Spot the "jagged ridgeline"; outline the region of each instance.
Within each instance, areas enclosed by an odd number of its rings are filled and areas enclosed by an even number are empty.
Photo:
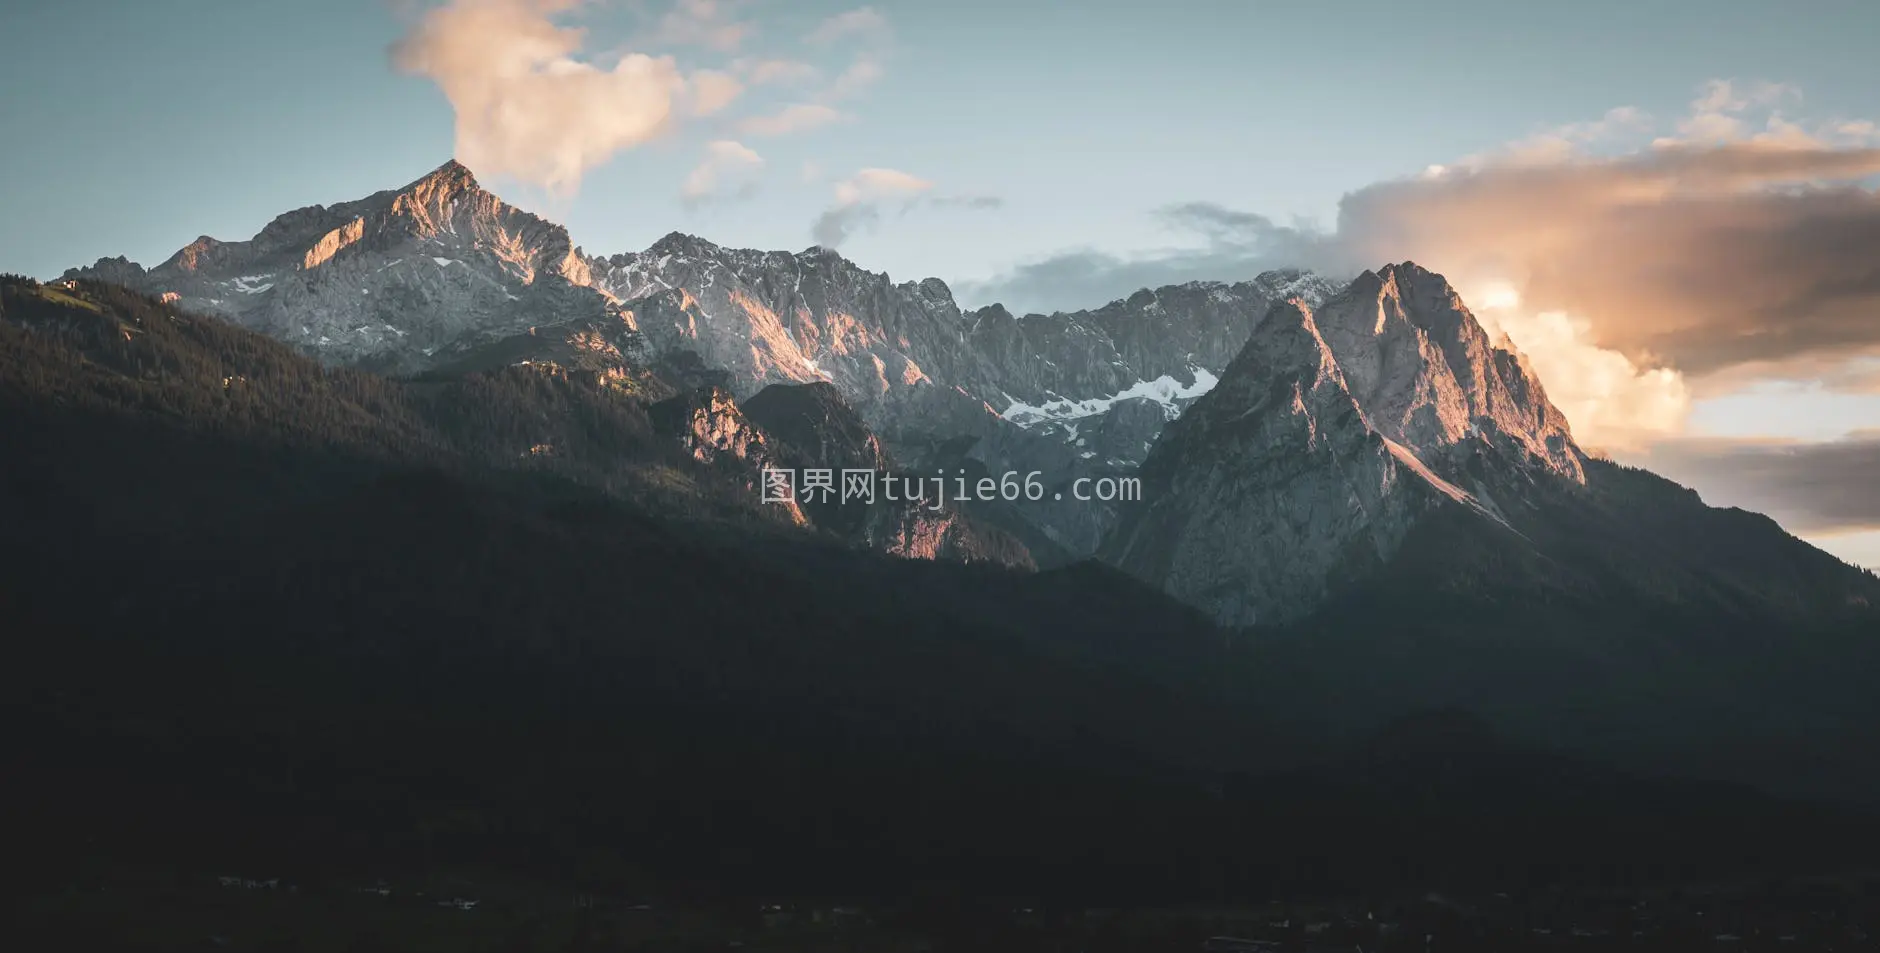
[[[270,335],[330,364],[408,375],[548,362],[629,376],[650,365],[680,387],[721,386],[740,401],[771,385],[828,381],[911,469],[969,466],[1047,475],[1061,492],[1077,479],[1121,472],[1140,462],[1157,432],[1225,366],[1271,301],[1295,292],[1316,300],[1335,289],[1324,278],[1296,271],[1271,272],[1241,283],[1200,282],[1141,293],[1095,311],[1019,318],[997,305],[964,311],[939,279],[898,283],[818,247],[795,253],[729,249],[676,232],[640,253],[595,258],[574,247],[565,229],[509,205],[480,187],[469,170],[453,161],[407,186],[351,202],[300,209],[280,216],[249,241],[221,242],[205,236],[152,269],[110,258],[64,276],[122,284]],[[1031,507],[1010,529],[1076,557],[1092,553],[1114,517],[1105,507]],[[970,437],[969,462],[959,459],[953,439]]]
[[[178,794],[128,808],[111,790],[149,793],[138,772],[173,782],[166,755],[228,788],[200,802],[251,820],[242,836],[293,829],[302,850],[349,831],[382,833],[412,851],[525,852],[542,843],[603,843],[670,874],[782,876],[793,853],[832,843],[831,882],[864,870],[1043,882],[1068,862],[1093,884],[1193,890],[1270,882],[1301,857],[1345,856],[1312,872],[1329,880],[1379,878],[1421,827],[1506,807],[1512,832],[1497,854],[1454,855],[1454,872],[1552,857],[1694,857],[1752,828],[1794,848],[1813,832],[1782,805],[1736,790],[1658,786],[1654,774],[1729,781],[1787,795],[1880,801],[1880,705],[1866,683],[1880,664],[1880,584],[1751,513],[1710,508],[1688,489],[1584,454],[1522,354],[1486,333],[1443,277],[1406,261],[1340,283],[1296,270],[1149,290],[1092,311],[1041,316],[960,307],[942,281],[895,283],[827,251],[737,251],[675,233],[641,254],[589,257],[558,226],[504,204],[454,162],[399,190],[282,216],[248,242],[198,241],[155,269],[109,259],[52,283],[0,283],[1,517],[17,534],[3,596],[46,655],[19,684],[47,738],[114,738],[86,799],[47,794],[43,805],[151,821],[159,804],[215,831],[217,814]],[[761,503],[762,471],[777,468],[1042,477],[1045,497],[951,508]],[[1368,774],[1381,727],[1427,709],[1470,711],[1500,734],[1464,752],[1515,804],[1430,805],[1359,824],[1441,759],[1411,754]],[[347,786],[402,760],[382,816],[351,812]],[[1139,478],[1140,500],[1073,500],[1076,480]],[[1539,777],[1608,798],[1578,820]],[[297,751],[333,752],[326,774],[295,775]],[[107,680],[92,670],[102,656],[138,661]],[[262,713],[216,728],[227,709]],[[252,807],[287,788],[280,811]]]
[[[1365,725],[1345,742],[1297,731],[1283,716],[1323,715],[1309,697],[1278,693],[1310,666],[1224,632],[1154,589],[1092,562],[1047,574],[887,556],[750,515],[739,458],[893,464],[828,386],[766,389],[740,410],[721,391],[685,391],[652,403],[594,376],[527,366],[410,383],[321,365],[272,340],[109,285],[0,282],[0,514],[9,530],[0,593],[13,652],[0,686],[17,705],[10,807],[36,822],[17,855],[50,877],[97,859],[134,860],[206,876],[222,868],[286,870],[307,881],[465,864],[598,889],[774,896],[779,891],[900,899],[923,884],[954,883],[970,895],[1135,903],[1411,882],[1608,877],[1612,868],[1722,871],[1810,861],[1864,827],[1729,786],[1667,784],[1472,731],[1431,752],[1430,732]],[[1474,840],[1489,812],[1497,836]]]

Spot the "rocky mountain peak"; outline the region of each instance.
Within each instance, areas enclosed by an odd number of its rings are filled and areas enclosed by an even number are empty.
[[[921,294],[931,302],[949,305],[955,305],[955,299],[949,286],[941,279],[937,277],[929,277],[919,281],[916,287]]]
[[[1166,429],[1141,468],[1145,505],[1128,510],[1103,548],[1104,557],[1231,625],[1284,621],[1314,610],[1339,585],[1391,561],[1410,533],[1432,513],[1445,512],[1488,533],[1510,533],[1498,503],[1515,503],[1534,481],[1522,472],[1537,467],[1563,488],[1585,481],[1577,451],[1549,403],[1514,355],[1496,349],[1443,277],[1408,262],[1365,273],[1316,311],[1297,295],[1274,303],[1214,387]]]
[[[1020,457],[1072,480],[1086,468],[1130,468],[1141,461],[1163,426],[1210,386],[1247,339],[1272,299],[1295,292],[1312,304],[1329,294],[1319,277],[1296,271],[1269,272],[1240,283],[1200,282],[1145,291],[1093,311],[1015,317],[1001,306],[963,314],[944,280],[896,281],[820,246],[797,252],[726,248],[685,232],[670,232],[644,251],[590,259],[574,246],[566,229],[509,205],[481,187],[469,169],[453,160],[396,189],[328,206],[308,206],[280,215],[248,242],[202,242],[147,275],[132,265],[104,268],[139,290],[181,297],[181,306],[223,316],[301,347],[327,361],[398,373],[498,363],[524,353],[580,365],[614,360],[589,346],[597,340],[650,367],[710,370],[677,375],[676,381],[724,383],[739,401],[771,385],[827,381],[880,437],[914,464],[925,451],[970,430],[981,440],[978,451],[1016,465]],[[1094,549],[1101,519],[1078,530],[1078,552]],[[545,329],[534,343],[517,341],[535,327]]]
[[[819,244],[810,246],[796,253],[796,258],[811,260],[826,263],[832,263],[840,261],[846,261],[837,249]]]
[[[1538,380],[1512,348],[1495,344],[1445,277],[1407,261],[1360,274],[1344,291],[1326,301],[1317,314],[1317,322],[1359,403],[1382,435],[1416,451],[1426,462],[1439,467],[1457,445],[1486,440],[1577,482],[1584,482],[1583,457],[1574,444],[1564,415],[1548,401]]]
[[[970,316],[976,321],[987,320],[997,322],[1012,322],[1018,320],[1015,316],[1004,304],[996,302],[969,312]]]
[[[563,228],[514,207],[481,188],[468,168],[452,160],[400,188],[329,206],[311,205],[280,214],[250,240],[226,242],[203,236],[151,271],[105,262],[72,275],[111,280],[271,334],[337,363],[366,363],[381,369],[422,368],[442,349],[461,350],[481,338],[500,338],[533,326],[602,317],[608,302],[589,288],[592,274]]]
[[[438,191],[461,194],[467,192],[483,190],[473,172],[459,161],[453,158],[406,186],[401,192]]]
[[[121,256],[102,257],[89,267],[68,269],[60,276],[65,280],[85,278],[132,287],[140,287],[146,278],[147,272],[142,266]]]
[[[1218,383],[1166,429],[1141,468],[1143,505],[1126,508],[1100,554],[1107,560],[1233,626],[1293,619],[1316,608],[1343,577],[1390,556],[1426,508],[1459,495],[1373,427],[1351,391],[1334,350],[1306,302],[1293,297],[1273,304],[1239,355],[1225,369]]]
[[[714,466],[741,479],[754,495],[760,491],[761,469],[782,466],[781,459],[768,435],[745,416],[731,393],[715,386],[708,385],[681,392],[648,408],[648,415],[657,431],[677,441],[684,452],[700,463]],[[791,520],[800,525],[807,520],[794,503],[783,504]]]
[[[1228,366],[1226,373],[1268,379],[1287,379],[1293,371],[1302,374],[1300,379],[1315,384],[1322,380],[1332,381],[1343,387],[1343,375],[1333,351],[1321,333],[1310,305],[1301,297],[1290,297],[1273,303],[1249,339],[1248,343]]]
[[[744,413],[780,443],[783,454],[796,466],[887,471],[893,467],[880,442],[830,382],[813,382],[800,385],[771,384],[743,404]]]
[[[207,265],[212,266],[217,252],[224,244],[211,236],[202,235],[181,249],[159,267],[188,272],[194,272]]]
[[[674,231],[666,234],[648,248],[645,254],[652,255],[668,255],[698,257],[705,257],[713,255],[720,251],[720,246],[701,237],[679,231]]]

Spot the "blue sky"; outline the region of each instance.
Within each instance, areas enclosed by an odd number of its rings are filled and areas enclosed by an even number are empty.
[[[844,252],[896,277],[986,278],[1018,261],[1070,247],[1137,248],[1167,241],[1147,212],[1198,198],[1275,215],[1331,218],[1344,192],[1627,104],[1672,114],[1709,78],[1745,76],[1796,83],[1823,113],[1880,117],[1880,78],[1871,64],[1880,8],[1870,3],[1810,3],[1807,17],[1773,3],[1423,3],[1412,12],[1393,2],[1274,3],[1257,0],[1054,3],[876,2],[896,33],[881,80],[850,107],[856,120],[764,146],[769,173],[755,200],[734,206],[682,208],[677,190],[711,129],[694,129],[619,155],[589,176],[560,215],[590,251],[635,250],[676,227],[739,246],[803,248],[830,186],[801,182],[801,164],[814,161],[834,176],[865,167],[900,168],[951,189],[1003,197],[998,213],[931,212],[856,237]],[[354,197],[416,177],[452,154],[452,110],[430,81],[391,70],[386,53],[409,20],[387,0],[325,2],[29,0],[4,5],[0,114],[9,129],[32,129],[0,151],[0,204],[12,224],[0,238],[0,265],[43,275],[111,253],[153,263],[200,233],[245,238],[281,209]],[[749,6],[760,27],[750,46],[782,56],[805,56],[800,34],[853,3],[770,0]],[[638,22],[631,5],[614,1],[583,12],[595,52],[630,39]],[[704,51],[675,51],[704,65],[717,58]],[[487,182],[526,203],[529,190]]]
[[[1577,150],[1628,149],[1612,109],[1630,106],[1663,133],[1700,113],[1707,82],[1733,80],[1740,103],[1719,108],[1764,130],[1765,114],[1840,126],[1880,117],[1879,3],[1749,3],[1265,2],[1258,0],[873,2],[880,30],[812,43],[815,30],[858,5],[828,0],[720,0],[706,26],[743,26],[736,48],[662,28],[667,0],[595,0],[553,19],[588,29],[584,46],[567,57],[607,69],[624,50],[672,56],[683,74],[765,58],[809,64],[822,78],[800,86],[749,83],[728,109],[676,122],[666,134],[613,149],[569,192],[478,169],[487,187],[565,224],[591,253],[636,250],[677,229],[729,245],[799,249],[860,169],[890,170],[927,185],[907,212],[894,202],[847,234],[840,250],[863,265],[904,279],[939,275],[975,304],[994,297],[1039,309],[1093,305],[1133,282],[1204,276],[1232,279],[1272,259],[1165,211],[1186,204],[1337,232],[1345,196],[1534,139],[1569,138]],[[154,264],[199,234],[244,239],[285,209],[352,198],[407,182],[452,156],[458,133],[451,102],[433,79],[394,67],[391,50],[436,5],[408,0],[330,0],[317,4],[222,0],[19,0],[0,6],[0,122],[10,133],[0,156],[0,269],[46,275],[111,254]],[[1832,442],[1880,425],[1880,387],[1820,384],[1850,377],[1822,356],[1826,341],[1857,358],[1880,339],[1844,340],[1865,312],[1822,317],[1818,333],[1724,366],[1697,343],[1710,329],[1687,320],[1642,333],[1620,290],[1548,305],[1585,309],[1589,329],[1549,356],[1548,385],[1577,401],[1575,427],[1631,441],[1621,416],[1653,414],[1640,447],[1693,436]],[[725,139],[762,157],[749,188],[690,203],[680,193],[711,142]],[[842,120],[788,135],[758,136],[742,123],[809,100],[831,103]],[[1432,239],[1395,246],[1346,236],[1336,244],[1388,257],[1450,256],[1425,263],[1455,275],[1463,253]],[[1871,525],[1857,522],[1818,537],[1849,557],[1880,565],[1880,499]],[[1656,362],[1689,378],[1689,406],[1664,414],[1663,380],[1646,376]],[[880,74],[837,101],[829,81],[865,58]],[[1530,351],[1552,339],[1511,313],[1509,333]],[[1606,395],[1608,350],[1625,352],[1622,389]],[[1732,324],[1712,338],[1762,339]],[[1679,457],[1701,476],[1706,461]]]

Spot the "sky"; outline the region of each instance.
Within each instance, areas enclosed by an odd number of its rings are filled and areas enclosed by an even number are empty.
[[[1091,307],[1140,287],[1198,278],[1232,280],[1285,264],[1348,272],[1408,258],[1449,275],[1482,319],[1526,352],[1584,443],[1697,487],[1712,503],[1756,508],[1848,560],[1880,567],[1880,131],[1880,6],[1869,2],[1572,3],[1202,0],[1115,2],[764,0],[175,0],[13,0],[0,4],[0,217],[0,269],[46,276],[109,255],[155,264],[198,235],[245,239],[282,210],[355,198],[409,181],[455,155],[505,198],[564,224],[590,253],[636,250],[677,229],[735,246],[798,249],[820,242],[896,279],[944,278],[967,305],[1002,301],[1020,312]]]

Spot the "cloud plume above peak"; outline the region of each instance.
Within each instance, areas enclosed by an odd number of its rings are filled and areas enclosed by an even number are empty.
[[[831,16],[797,41],[805,51],[850,49],[847,66],[828,71],[795,58],[736,56],[756,33],[756,24],[742,17],[749,0],[673,0],[633,43],[647,49],[683,48],[688,56],[716,54],[726,59],[715,68],[681,69],[674,57],[640,52],[601,56],[584,53],[587,32],[562,20],[590,5],[589,0],[449,0],[424,12],[390,51],[397,69],[434,80],[452,105],[456,118],[456,157],[481,173],[514,178],[564,196],[575,192],[585,173],[617,155],[692,123],[716,117],[741,136],[774,137],[805,131],[848,119],[833,104],[853,97],[883,76],[883,60],[891,34],[886,18],[868,6]],[[818,83],[820,87],[769,113],[738,114],[736,107],[752,88]]]
[[[558,25],[554,18],[579,6],[578,0],[456,0],[431,10],[392,49],[392,60],[400,70],[434,79],[456,111],[456,157],[482,173],[510,176],[563,195],[574,192],[585,172],[620,152],[656,138],[669,130],[689,83],[672,59],[631,52],[608,68],[578,57],[586,39],[583,30]],[[706,100],[722,109],[727,90],[722,81],[707,78]]]

